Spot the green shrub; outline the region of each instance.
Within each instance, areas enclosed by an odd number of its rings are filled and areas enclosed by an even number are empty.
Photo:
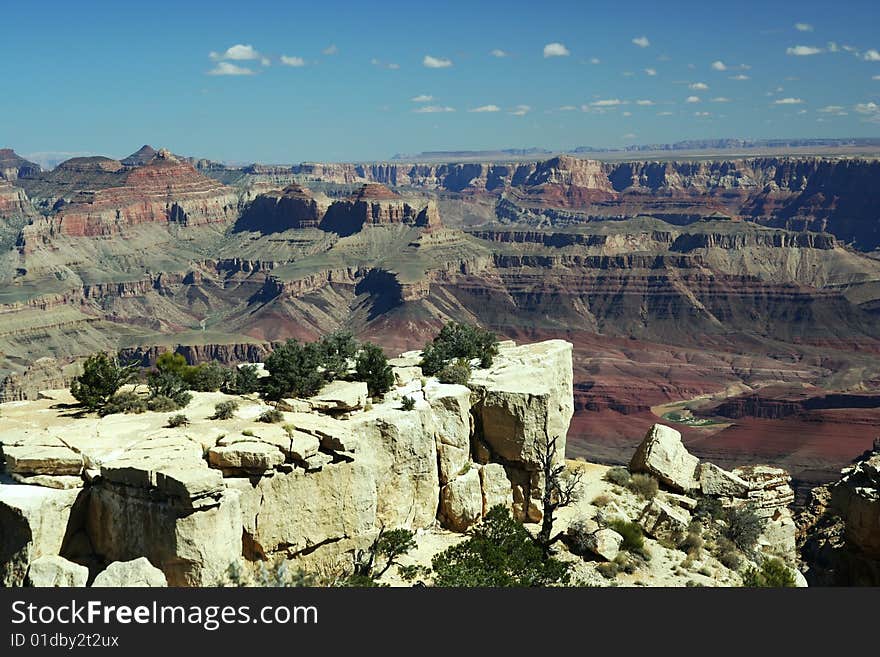
[[[220,390],[228,378],[228,370],[215,361],[210,363],[204,363],[188,369],[185,374],[184,379],[191,390],[203,392],[214,392]]]
[[[494,358],[498,353],[497,338],[494,333],[473,325],[455,322],[449,322],[443,327],[438,335],[424,348],[421,366],[425,374],[432,375],[439,373],[450,361],[457,359],[464,359],[468,362],[472,359],[479,359],[481,367],[486,368],[491,366]]]
[[[459,359],[451,363],[446,365],[437,373],[437,377],[440,382],[446,384],[450,384],[467,385],[472,371],[466,359]]]
[[[685,552],[689,555],[693,555],[697,556],[701,553],[704,546],[704,540],[698,533],[690,532],[681,540],[677,548]]]
[[[408,396],[402,397],[401,405],[401,409],[405,411],[411,411],[415,409],[416,402],[414,398]]]
[[[106,353],[100,352],[85,360],[82,374],[76,377],[72,383],[70,390],[73,397],[89,410],[97,410],[104,406],[122,386],[133,381],[137,377],[139,370],[138,365],[122,365],[117,358],[108,356]]]
[[[258,418],[257,418],[259,422],[270,423],[278,423],[284,421],[284,414],[279,410],[275,408],[264,411]]]
[[[264,365],[270,376],[261,379],[264,395],[271,400],[277,400],[288,396],[299,397],[311,396],[317,393],[325,381],[323,373],[318,370],[321,364],[321,355],[316,343],[302,344],[292,338],[274,350],[266,359]]]
[[[619,552],[615,557],[613,561],[618,567],[618,572],[623,572],[627,574],[634,574],[638,568],[638,561],[626,552]]]
[[[607,579],[611,580],[615,578],[619,571],[618,565],[614,562],[604,562],[597,565],[596,569],[601,575]]]
[[[762,562],[760,568],[749,567],[743,575],[743,586],[752,588],[759,587],[763,588],[768,587],[772,588],[795,587],[795,578],[793,573],[779,558],[765,558]]]
[[[102,416],[113,414],[122,413],[140,414],[147,410],[147,405],[141,396],[133,392],[116,392],[101,408],[99,412]]]
[[[355,358],[358,351],[358,345],[351,332],[345,331],[336,331],[320,339],[317,343],[317,347],[320,357],[321,366],[324,370],[324,378],[329,381],[346,376],[349,360]]]
[[[258,391],[260,387],[260,378],[258,374],[259,369],[256,365],[248,364],[237,368],[233,371],[225,391],[232,394],[250,394]]]
[[[542,549],[524,526],[512,518],[509,511],[501,504],[490,509],[480,524],[475,527],[470,538],[446,549],[432,558],[432,567],[435,585],[441,587],[520,587],[543,586],[568,583],[570,578],[568,565],[550,557],[545,559]]]
[[[188,392],[184,391],[177,394],[175,398],[168,397],[164,395],[158,395],[149,399],[147,403],[148,409],[155,412],[169,412],[177,410],[186,406],[192,398]]]
[[[718,560],[726,567],[737,572],[742,564],[742,557],[735,544],[729,539],[721,535],[715,542],[714,552]]]
[[[179,375],[171,371],[161,371],[151,372],[147,378],[147,384],[150,391],[151,398],[164,397],[174,400],[178,407],[182,407],[188,404],[192,397],[188,390],[188,385],[184,379]]]
[[[618,466],[610,468],[605,474],[604,478],[606,481],[625,487],[629,484],[631,477],[629,470],[626,467]]]
[[[355,367],[357,379],[367,383],[369,395],[374,397],[383,394],[392,388],[394,381],[393,371],[383,350],[377,345],[370,343],[365,343],[358,354]]]
[[[187,416],[183,414],[178,414],[173,416],[169,417],[167,424],[169,428],[185,427],[189,425],[189,421]]]
[[[765,520],[756,514],[755,510],[749,506],[730,507],[723,510],[722,517],[725,524],[722,530],[722,535],[732,541],[742,551],[748,553],[754,548],[765,526]]]
[[[659,489],[658,482],[654,477],[648,474],[638,473],[631,476],[626,486],[630,490],[635,493],[640,497],[646,500],[654,499]]]
[[[215,411],[211,419],[218,420],[228,420],[233,418],[236,411],[238,410],[239,406],[238,402],[234,400],[221,401],[215,405]]]
[[[713,520],[720,520],[723,516],[723,508],[721,502],[716,498],[703,496],[698,499],[694,512],[694,517],[700,520],[706,521]]]
[[[599,508],[603,508],[609,504],[613,501],[612,497],[606,494],[600,494],[593,499],[592,502],[593,505]]]
[[[609,527],[621,535],[623,538],[620,548],[630,552],[641,553],[644,549],[644,540],[642,528],[637,523],[628,521],[621,519],[615,519],[609,523]]]
[[[175,375],[181,379],[185,380],[191,368],[182,354],[171,352],[164,352],[157,357],[156,366],[157,371],[164,373]]]

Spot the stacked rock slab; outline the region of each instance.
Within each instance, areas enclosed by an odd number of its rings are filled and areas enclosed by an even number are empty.
[[[549,340],[537,344],[517,346],[512,343],[502,343],[496,362],[491,369],[474,371],[468,384],[472,391],[474,424],[473,450],[478,463],[502,463],[512,484],[515,514],[522,519],[537,521],[540,517],[539,504],[542,488],[539,474],[541,454],[550,439],[556,438],[556,455],[560,462],[564,457],[567,432],[573,412],[572,344],[561,340]]]
[[[724,507],[748,507],[765,520],[763,533],[758,540],[758,545],[764,552],[779,556],[792,563],[796,560],[795,525],[790,506],[794,500],[794,493],[790,485],[791,478],[785,470],[767,465],[744,466],[727,471],[709,462],[701,462],[687,451],[681,440],[681,434],[672,428],[657,424],[651,427],[631,460],[630,471],[650,473],[667,487],[677,492],[696,493],[719,499]],[[647,533],[657,537],[671,537],[685,532],[690,517],[686,510],[654,500],[645,507],[640,522]]]
[[[100,478],[91,486],[87,531],[96,553],[105,561],[129,561],[143,556],[161,569],[172,586],[207,586],[219,583],[230,565],[239,561],[242,548],[242,517],[238,492],[226,488],[220,471],[209,468],[203,457],[201,444],[173,435],[155,436],[134,445],[116,459],[110,459],[101,465]]]

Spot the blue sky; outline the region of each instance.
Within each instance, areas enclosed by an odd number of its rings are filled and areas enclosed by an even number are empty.
[[[880,136],[880,2],[821,2],[565,2],[357,2],[49,2],[4,4],[0,79],[0,144],[21,152],[92,152],[122,157],[146,142],[184,154],[233,161],[371,160],[420,151],[541,146],[552,149],[662,142],[711,137],[809,137]]]

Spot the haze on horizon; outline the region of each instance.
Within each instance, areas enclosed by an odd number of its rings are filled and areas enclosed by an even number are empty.
[[[605,147],[723,137],[775,138],[880,136],[880,5],[867,1],[848,2],[846,10],[815,1],[771,5],[749,1],[729,9],[706,3],[678,4],[674,11],[641,0],[627,5],[626,12],[603,3],[559,1],[551,8],[523,2],[448,3],[443,9],[393,1],[374,6],[332,2],[293,7],[281,2],[182,4],[163,1],[134,6],[51,1],[36,6],[20,3],[3,9],[7,29],[0,50],[7,62],[1,81],[8,92],[0,100],[0,144],[24,154],[101,154],[123,157],[145,143],[215,160],[279,162],[388,159],[393,153],[539,147],[560,151],[582,145]]]

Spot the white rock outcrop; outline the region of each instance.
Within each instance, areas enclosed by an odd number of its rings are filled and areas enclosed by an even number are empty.
[[[31,562],[27,574],[27,586],[39,588],[54,587],[85,587],[88,580],[89,572],[87,567],[72,562],[57,555],[47,555],[35,559]]]
[[[139,588],[154,587],[167,587],[168,583],[162,571],[152,565],[147,558],[141,557],[130,561],[120,562],[114,562],[96,576],[92,586],[97,588],[106,587],[135,587]]]
[[[699,459],[689,453],[683,444],[679,432],[667,426],[655,424],[648,431],[632,458],[629,467],[631,472],[645,472],[654,476],[660,481],[676,491],[685,493],[699,489],[697,470]]]

